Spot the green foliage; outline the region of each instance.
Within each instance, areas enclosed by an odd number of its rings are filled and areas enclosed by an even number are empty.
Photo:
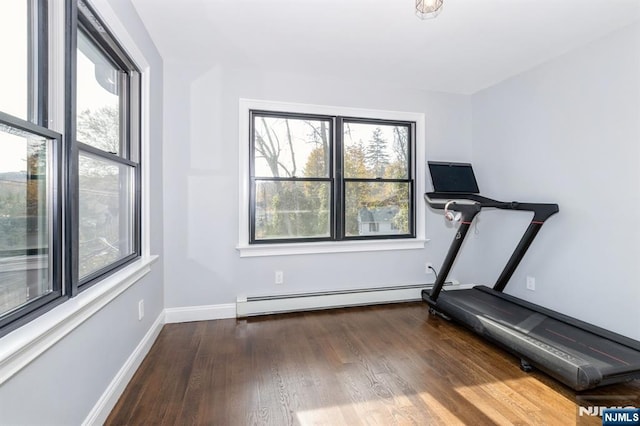
[[[324,236],[328,235],[329,223],[328,210],[329,196],[328,184],[323,182],[270,182],[261,185],[257,197],[259,204],[264,205],[265,209],[257,209],[256,216],[257,227],[256,232],[257,238],[291,238]]]
[[[370,169],[374,177],[383,177],[385,173],[385,169],[389,162],[389,158],[386,152],[387,142],[383,137],[381,128],[377,126],[374,130],[365,155],[366,164]]]

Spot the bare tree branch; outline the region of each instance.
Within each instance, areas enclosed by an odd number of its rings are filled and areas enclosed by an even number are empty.
[[[292,169],[290,175],[291,176],[295,176],[296,174],[297,169],[295,155],[295,150],[294,150],[292,138],[288,119],[285,119],[285,123],[287,131],[287,136],[290,149],[291,153],[292,165]]]

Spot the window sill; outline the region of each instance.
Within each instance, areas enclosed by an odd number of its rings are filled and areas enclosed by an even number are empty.
[[[361,240],[353,241],[298,243],[272,244],[240,245],[236,247],[242,257],[278,256],[285,255],[315,254],[330,253],[341,253],[375,251],[389,251],[402,250],[423,249],[429,240],[427,239],[392,239],[388,240],[366,241]]]
[[[84,322],[143,277],[151,270],[151,264],[157,260],[158,256],[150,256],[140,259],[108,277],[98,284],[81,293],[76,297],[66,301],[48,312],[10,333],[0,339],[0,386],[6,381]]]

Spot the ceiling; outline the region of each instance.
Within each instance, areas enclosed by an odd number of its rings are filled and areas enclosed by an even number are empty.
[[[249,67],[281,72],[301,73],[333,79],[360,79],[420,89],[467,94],[474,93],[640,19],[640,0],[444,0],[443,12],[434,20],[421,21],[414,15],[414,0],[131,0],[156,44],[164,60]]]

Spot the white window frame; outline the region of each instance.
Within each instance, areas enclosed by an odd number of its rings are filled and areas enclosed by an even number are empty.
[[[328,253],[423,249],[427,240],[425,236],[425,205],[421,197],[425,190],[425,113],[379,110],[259,100],[240,98],[239,103],[239,223],[237,249],[242,257],[248,257]],[[341,116],[359,118],[404,121],[412,121],[416,123],[415,128],[415,218],[416,234],[415,238],[367,240],[309,242],[290,242],[279,244],[249,244],[249,232],[250,172],[249,168],[250,144],[250,110]]]

